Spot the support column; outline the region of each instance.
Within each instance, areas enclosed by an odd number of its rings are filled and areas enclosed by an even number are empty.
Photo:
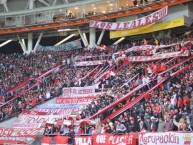
[[[30,54],[32,52],[33,42],[33,33],[28,33],[28,49],[27,53]]]
[[[21,46],[22,50],[23,50],[23,54],[26,54],[27,52],[26,46],[23,44],[22,40],[18,34],[17,37]]]
[[[97,42],[97,45],[100,45],[104,35],[105,31],[106,30],[102,30],[100,34],[99,38]]]
[[[90,45],[88,44],[88,40],[85,33],[83,33],[83,36],[86,43],[86,46]]]
[[[29,9],[33,9],[34,5],[34,0],[29,0]]]
[[[82,40],[85,47],[87,47],[87,45],[83,35],[80,29],[79,28],[78,26],[77,29]]]
[[[43,35],[43,33],[40,33],[40,34],[34,48],[33,52],[36,53],[37,48],[40,42]]]
[[[90,42],[90,46],[91,48],[95,47],[96,41],[96,29],[94,28],[90,28],[90,40],[89,38]]]

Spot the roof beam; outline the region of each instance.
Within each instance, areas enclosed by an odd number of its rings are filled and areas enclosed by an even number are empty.
[[[58,0],[54,0],[53,5],[53,6],[56,5],[57,1]]]
[[[46,6],[50,6],[50,4],[44,0],[38,0],[38,1]]]
[[[9,12],[9,10],[7,6],[7,0],[0,0],[0,5],[1,3],[4,7],[6,12]]]

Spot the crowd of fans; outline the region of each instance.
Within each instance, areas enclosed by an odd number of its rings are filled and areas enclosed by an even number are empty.
[[[118,134],[134,132],[153,132],[176,131],[192,131],[193,125],[193,95],[192,89],[193,69],[191,66],[189,69],[175,77],[171,77],[171,74],[193,62],[192,59],[187,62],[181,64],[177,67],[168,71],[166,70],[183,61],[186,58],[180,57],[182,58],[168,59],[160,61],[155,61],[147,63],[133,63],[132,66],[123,63],[123,61],[119,62],[118,67],[123,66],[120,70],[113,69],[108,75],[100,79],[99,90],[103,87],[107,89],[106,95],[102,95],[95,99],[89,105],[81,107],[81,114],[77,114],[79,119],[88,118],[95,114],[102,109],[106,107],[122,97],[138,86],[145,84],[149,81],[152,82],[143,87],[126,100],[95,118],[96,124],[94,125],[88,125],[84,127],[75,128],[71,126],[64,125],[57,127],[53,125],[51,128],[46,128],[48,132],[45,134],[54,134],[57,132],[64,135],[81,134],[113,133]],[[167,79],[164,83],[147,95],[133,107],[112,120],[108,119],[107,123],[101,124],[100,122],[114,112],[121,108],[126,104],[133,100],[141,94],[151,88],[163,77],[167,77]],[[167,45],[179,42],[179,44],[176,48],[172,47],[167,48],[167,52],[174,52],[182,50],[181,49],[182,38],[174,38],[167,43],[165,39],[158,42]],[[130,47],[137,45],[133,42]],[[115,52],[120,49],[119,45],[118,48]],[[52,133],[53,127],[55,131]],[[187,41],[185,38],[183,41]],[[149,40],[150,43],[153,40]]]
[[[193,94],[192,89],[193,69],[192,67],[174,78],[169,75],[174,72],[191,63],[192,60],[187,63],[182,64],[178,67],[167,72],[167,74],[163,72],[185,59],[184,57],[167,59],[143,63],[134,63],[130,64],[121,60],[117,63],[108,63],[113,57],[113,52],[117,52],[128,49],[133,46],[144,45],[144,40],[129,43],[123,46],[113,46],[113,50],[107,51],[100,50],[98,51],[79,50],[66,53],[50,52],[40,52],[27,56],[17,55],[19,54],[6,55],[2,54],[0,67],[1,71],[1,95],[4,99],[8,96],[18,98],[2,107],[0,113],[0,120],[2,120],[20,112],[24,109],[30,109],[41,103],[51,98],[63,95],[62,88],[67,87],[81,87],[94,85],[95,83],[99,82],[97,91],[105,90],[107,95],[101,95],[90,104],[81,108],[81,114],[77,114],[81,119],[88,118],[109,105],[118,100],[137,87],[149,83],[130,96],[129,98],[95,118],[96,125],[76,128],[76,130],[72,127],[62,125],[58,128],[54,126],[51,128],[46,127],[45,134],[55,134],[57,131],[61,134],[67,135],[80,134],[111,133],[126,133],[144,131],[152,132],[175,131],[192,131],[193,125]],[[160,78],[165,76],[169,77],[166,82],[152,91],[133,107],[117,117],[102,124],[100,122],[111,114],[131,101],[141,94],[154,86]],[[5,91],[24,81],[27,77],[33,78],[31,83],[27,86],[29,88],[34,85],[34,87],[28,91],[22,93],[17,91],[8,95]],[[94,61],[96,60],[108,60],[105,64],[100,66],[93,74],[83,79],[90,72],[97,67],[96,66],[76,67],[73,64],[77,62],[86,61]],[[171,47],[167,48],[167,52],[180,51],[182,38],[173,38],[168,40],[167,39],[159,40],[159,44],[171,44],[179,42],[178,49]],[[38,76],[59,65],[61,65],[61,67],[47,75],[40,80],[36,79]],[[108,72],[101,78],[99,77],[105,72],[107,67]],[[147,40],[147,44],[151,44],[155,40]],[[126,56],[130,54],[125,53]]]

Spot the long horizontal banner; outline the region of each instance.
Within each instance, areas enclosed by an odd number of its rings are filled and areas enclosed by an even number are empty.
[[[56,98],[56,103],[59,104],[87,104],[91,102],[94,98],[97,98],[95,97],[88,97],[74,98],[67,98],[60,97]]]
[[[169,29],[177,27],[184,26],[185,22],[185,19],[183,18],[179,18],[177,19],[172,20],[165,22],[157,23],[153,25],[150,25],[142,27],[136,29],[121,31],[110,31],[110,39],[112,39],[122,37],[128,36],[139,35],[153,32],[158,31]]]
[[[80,108],[80,105],[78,104],[72,104],[74,105],[70,104],[49,104],[45,105],[41,105],[36,107],[36,108],[43,109],[75,109]],[[35,108],[34,110],[36,111]],[[45,112],[47,111],[42,111]]]
[[[36,140],[34,139],[37,137],[31,136],[24,136],[26,137],[14,136],[15,137],[11,136],[1,136],[0,139],[0,144],[3,145],[17,145],[15,144],[23,145],[27,145],[25,144],[30,145]]]
[[[95,93],[95,89],[99,86],[98,85],[97,83],[96,85],[83,87],[75,87],[63,88],[63,97],[71,97],[75,96],[73,97],[77,96],[76,97],[80,96],[84,96],[85,94],[85,96],[92,95]]]
[[[175,57],[186,56],[188,56],[189,52],[187,51],[184,53],[179,52],[165,53],[161,54],[152,56],[138,56],[128,57],[128,61],[131,62],[142,62],[153,61],[163,59]],[[119,57],[118,60],[120,59]],[[121,59],[123,59],[122,57]]]
[[[151,14],[141,18],[135,20],[124,22],[109,22],[97,21],[91,20],[90,22],[90,26],[91,28],[95,28],[109,30],[128,30],[137,28],[152,24],[156,23],[159,20],[165,17],[166,15],[167,17],[168,12],[168,8],[167,6]]]
[[[161,49],[170,47],[178,45],[176,44],[172,44],[170,45],[155,45],[157,46],[153,45],[148,45],[134,46],[126,50],[122,51],[120,51],[114,54],[125,53],[127,53],[135,51],[143,51],[147,50],[145,51],[150,50],[154,51],[153,54],[158,50]]]
[[[139,145],[192,145],[193,143],[193,133],[188,133],[172,132],[163,132],[161,133],[139,133],[138,137]]]
[[[31,136],[35,136],[42,132],[44,130],[42,129],[21,129],[7,128],[0,128],[0,136],[21,136],[19,137],[24,136],[29,136],[30,135]]]
[[[35,115],[19,115],[18,120],[19,123],[44,123],[48,121],[54,121],[63,119],[65,117],[62,115],[37,115],[39,116]]]
[[[44,112],[40,112],[28,110],[23,110],[21,114],[20,112],[20,115],[46,115],[48,113]]]
[[[42,142],[41,145],[68,145],[68,138],[70,137],[66,136],[55,136],[51,137],[45,136],[42,138]]]
[[[50,109],[44,108],[34,108],[35,111],[39,111],[42,112],[43,111],[50,115],[53,114],[63,115],[64,114],[67,116],[71,114],[72,112],[76,112],[79,111],[79,108],[75,108],[65,109],[54,108]]]
[[[42,124],[40,123],[29,123],[31,124],[27,123],[14,123],[13,126],[13,128],[16,128],[25,129],[23,128],[27,129],[25,128],[31,129],[29,128],[33,129],[37,128],[41,128]]]
[[[75,139],[75,145],[136,145],[137,138],[137,134],[133,134],[135,133],[131,134],[118,135],[110,134],[101,134],[90,136],[76,136]],[[93,136],[93,140],[92,142],[92,138]]]
[[[37,47],[37,51],[67,51],[74,50],[82,48],[80,39],[76,40],[66,43],[56,46],[41,46],[40,43]]]
[[[106,60],[97,60],[95,61],[88,61],[76,62],[75,61],[74,66],[88,66],[99,65],[104,64]]]

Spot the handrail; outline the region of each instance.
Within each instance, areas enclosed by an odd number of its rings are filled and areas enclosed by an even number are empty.
[[[161,84],[169,78],[167,77],[164,78],[158,83],[153,87],[144,93],[140,95],[136,98],[127,104],[126,105],[115,112],[114,112],[109,116],[105,118],[102,122],[103,123],[105,123],[108,119],[112,119],[117,116],[119,115],[134,105],[138,102],[146,95],[156,88]],[[172,77],[175,76],[191,67],[193,64],[192,62],[190,65],[188,65],[177,71],[171,75]]]
[[[31,86],[26,90],[22,92],[18,95],[8,101],[4,104],[0,106],[0,109],[5,106],[9,103],[20,97],[20,95],[24,95],[25,93],[33,88],[39,84],[40,84],[40,81],[37,81],[36,83]],[[62,66],[63,65],[58,65],[60,66],[55,67],[50,70],[46,72],[42,75],[35,79],[38,80],[42,80],[40,79],[47,75],[51,73],[57,69],[58,68]]]
[[[99,111],[89,118],[92,119],[103,113],[108,110],[122,102],[132,95],[137,91],[139,90],[149,83],[149,82],[145,84],[142,84],[138,86],[134,89],[128,93],[123,97],[118,100],[117,100],[111,104]],[[187,60],[183,62],[183,63],[191,59],[192,57],[193,56],[189,57],[186,59],[184,60]],[[182,64],[181,62],[179,63],[178,63],[175,65],[174,66],[176,67]],[[168,70],[164,71],[167,72],[167,71]]]
[[[94,15],[90,17],[82,17],[82,16],[76,19],[73,19],[68,21],[64,21],[56,22],[54,23],[50,15],[49,21],[43,21],[40,23],[32,21],[34,23],[26,24],[19,24],[19,26],[8,27],[4,27],[0,30],[0,34],[10,34],[24,32],[29,32],[34,31],[51,29],[64,27],[69,26],[77,26],[77,25],[89,23],[90,20],[97,20],[101,21],[104,20],[108,20],[116,18],[123,17],[131,15],[136,15],[134,14],[140,13],[147,12],[159,9],[165,6],[171,6],[183,3],[189,2],[192,0],[172,0],[174,1],[170,1],[164,2],[166,1],[153,2],[149,4],[148,3],[148,7],[151,7],[151,9],[146,9],[147,6],[128,8],[124,10],[117,9],[111,12],[109,12],[105,14],[101,13],[103,14]],[[60,23],[60,22],[64,22],[65,23]],[[43,27],[40,27],[41,26]]]

